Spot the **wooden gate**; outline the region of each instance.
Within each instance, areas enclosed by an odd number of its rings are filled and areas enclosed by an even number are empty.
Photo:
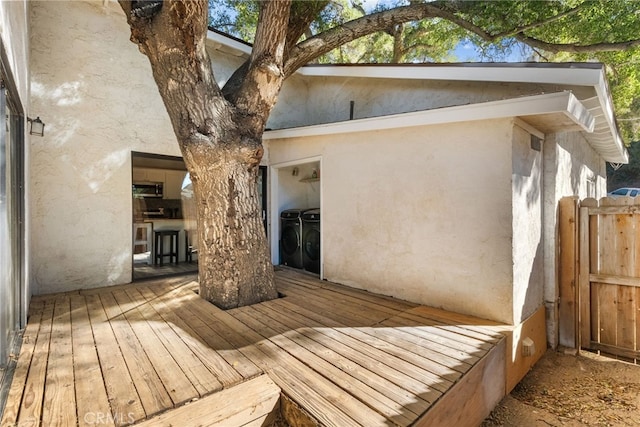
[[[640,357],[640,200],[625,197],[616,199],[606,198],[599,200],[587,199],[579,203],[574,199],[562,200],[560,206],[560,312],[560,343],[566,345],[566,339],[573,332],[577,340],[576,346],[636,360]],[[572,316],[574,321],[567,321]]]

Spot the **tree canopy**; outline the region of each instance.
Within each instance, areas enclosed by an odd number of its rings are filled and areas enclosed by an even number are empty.
[[[550,62],[595,61],[605,63],[621,131],[626,142],[640,138],[640,2],[625,0],[488,1],[450,1],[386,0],[378,2],[358,0],[304,1],[307,13],[315,13],[297,43],[322,38],[342,28],[353,28],[357,22],[397,14],[422,7],[415,20],[390,19],[379,30],[336,46],[315,58],[309,57],[311,62],[328,63],[389,63],[422,62],[497,61],[503,62],[528,61]],[[211,26],[252,43],[254,41],[260,7],[260,0],[209,0],[209,21]],[[289,22],[290,27],[295,16]]]

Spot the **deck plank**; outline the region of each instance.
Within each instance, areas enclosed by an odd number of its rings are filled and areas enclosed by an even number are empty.
[[[440,422],[461,418],[455,412],[461,407],[467,418],[476,406],[465,401],[480,402],[486,389],[484,375],[491,375],[491,402],[499,397],[504,374],[505,325],[398,300],[335,284],[289,269],[276,272],[276,284],[285,297],[247,307],[223,311],[197,296],[198,284],[191,278],[174,278],[106,288],[34,297],[22,347],[2,424],[28,422],[37,425],[91,425],[96,423],[122,425],[140,421],[143,425],[260,425],[274,421],[270,410],[279,404],[278,393],[268,393],[259,382],[271,382],[285,397],[287,415],[297,406],[323,426],[411,426],[434,419]]]
[[[139,289],[131,288],[125,291],[133,300],[146,301],[148,302],[138,307],[138,311],[148,323],[166,349],[195,389],[199,396],[203,396],[212,392],[222,389],[222,384],[173,329],[165,322],[160,313],[156,311],[151,302],[146,299]]]
[[[291,355],[357,398],[373,410],[403,426],[408,426],[413,420],[402,412],[403,407],[372,387],[326,361],[307,349],[303,345],[299,345],[300,340],[295,340],[297,334],[294,330],[287,334],[281,334],[282,328],[278,332],[273,328],[277,326],[273,319],[263,316],[261,312],[249,307],[249,308],[233,310],[232,315]]]
[[[23,392],[26,386],[29,371],[35,352],[36,342],[41,325],[44,307],[44,300],[38,300],[31,303],[29,307],[29,315],[27,324],[22,339],[22,344],[12,382],[7,397],[6,405],[4,409],[3,417],[0,421],[0,426],[7,426],[16,424],[22,400]]]
[[[269,315],[268,309],[258,305],[245,310],[231,313],[253,329],[262,331],[263,336],[267,337],[283,349],[311,367],[317,372],[349,392],[372,408],[399,425],[407,425],[429,405],[425,402],[418,403],[415,397],[381,377],[374,371],[368,370],[348,358],[318,344],[301,333]]]
[[[51,426],[60,426],[64,427],[77,424],[75,398],[72,343],[71,336],[70,300],[68,296],[59,296],[55,302],[53,322],[51,333],[51,344],[46,376],[46,384],[42,420]]]
[[[176,409],[166,412],[137,425],[141,427],[200,426],[243,426],[267,416],[277,410],[280,397],[280,388],[266,375],[260,376]]]
[[[163,295],[162,290],[154,288],[154,293],[159,296],[159,300],[167,304],[184,325],[188,325],[188,330],[194,332],[191,336],[204,343],[211,349],[218,353],[233,370],[232,372],[216,358],[209,360],[213,368],[218,370],[222,382],[227,385],[231,385],[240,381],[236,373],[242,378],[249,379],[261,374],[262,370],[238,350],[236,345],[229,341],[225,337],[234,337],[212,324],[206,323],[193,313],[194,300],[198,305],[201,298],[190,291],[181,288]],[[202,301],[211,309],[215,309],[209,303]]]
[[[463,348],[471,352],[479,350],[483,350],[487,351],[493,348],[493,339],[486,337],[488,336],[473,335],[473,331],[462,330],[458,327],[445,324],[428,319],[422,319],[417,316],[412,316],[406,312],[380,323],[380,325],[392,327],[422,336],[441,342],[451,342],[456,343],[456,347]]]
[[[405,371],[418,380],[435,383],[441,391],[446,390],[460,375],[437,361],[449,356],[455,367],[459,364],[476,362],[480,359],[475,356],[432,342],[417,353],[415,341],[406,340],[391,328],[373,328],[364,326],[350,327],[350,323],[332,322],[334,315],[331,319],[327,318],[322,321],[324,326],[340,328],[340,331],[373,348],[386,352],[392,358],[394,365],[404,367]],[[317,313],[326,313],[325,304],[316,304],[315,299],[312,303],[312,297],[305,298],[301,296],[297,299],[293,297],[284,298],[299,306],[314,307]],[[428,353],[437,360],[432,360],[424,356]],[[436,349],[441,355],[430,351]],[[415,369],[411,369],[410,364],[415,365]]]
[[[80,295],[70,295],[71,315],[71,331],[73,350],[73,363],[74,369],[78,423],[81,426],[95,425],[94,422],[98,415],[112,414],[103,378],[89,318],[85,297]],[[104,425],[109,426],[114,425],[113,417],[104,417]]]
[[[166,324],[173,332],[190,350],[198,359],[204,368],[208,370],[215,379],[215,381],[207,384],[214,385],[216,381],[222,388],[242,382],[244,378],[240,373],[233,368],[231,364],[208,343],[206,339],[201,338],[196,330],[188,323],[175,313],[179,311],[188,311],[181,304],[168,296],[166,304],[162,297],[158,297],[152,290],[146,287],[137,288],[146,298],[148,302],[162,318]],[[219,387],[215,384],[214,388]]]
[[[276,280],[282,279],[284,280],[288,279],[293,285],[308,284],[325,289],[329,289],[333,291],[347,295],[353,296],[359,299],[372,302],[378,305],[387,307],[396,310],[405,310],[419,306],[419,304],[402,300],[389,296],[371,293],[367,291],[333,283],[325,280],[321,280],[315,277],[309,277],[307,274],[286,269],[276,276]]]
[[[111,413],[116,425],[124,425],[130,417],[136,420],[143,419],[146,415],[142,403],[120,347],[103,307],[99,294],[94,293],[85,296],[89,318],[94,336],[97,353],[103,376],[104,384],[112,411]]]
[[[446,330],[438,335],[445,335],[446,338],[442,338],[428,334],[422,338],[429,338],[433,343],[426,347],[433,357],[437,359],[447,358],[456,359],[468,363],[476,363],[484,353],[476,347],[467,344],[466,341],[471,341],[459,338],[452,340],[450,334],[447,338]],[[333,306],[333,298],[325,299],[315,296],[300,294],[295,290],[288,300],[295,301],[300,305],[303,300],[305,305],[315,307],[318,312],[327,312],[326,307],[326,301],[331,301]],[[403,338],[406,342],[410,347],[416,339],[405,333],[408,329],[402,331],[393,330],[394,336],[387,337],[402,348]],[[382,326],[389,325],[389,322],[395,321],[396,325],[405,326],[402,322],[404,321],[403,313],[396,312],[394,316],[385,320],[378,320],[375,318],[368,324]],[[379,338],[384,336],[374,329],[364,329],[360,329]],[[369,311],[370,307],[367,305],[359,307],[362,310]],[[342,313],[346,311],[336,304],[335,308]],[[346,319],[342,317],[343,323],[353,319]],[[442,363],[446,364],[451,363],[444,359]],[[356,324],[366,323],[368,322],[360,322],[356,320]],[[406,325],[412,324],[407,320]],[[419,330],[415,330],[419,335]],[[441,355],[434,353],[439,352]]]
[[[182,404],[187,401],[199,396],[198,392],[177,363],[140,311],[141,307],[146,305],[146,300],[141,297],[137,301],[131,298],[126,290],[120,290],[113,293],[114,298],[120,307],[123,316],[128,322],[129,326],[135,335],[139,344],[145,351],[146,356],[159,379],[162,388],[167,392],[173,403],[168,405],[164,404],[163,409]],[[159,386],[160,395],[164,396]]]
[[[413,377],[420,368],[361,341],[352,336],[358,334],[356,329],[337,324],[330,319],[289,302],[280,299],[277,303],[307,317],[306,325],[301,325],[298,331],[321,344],[347,357],[370,370],[374,370],[380,375],[399,386],[428,402],[432,402],[439,398],[442,394],[443,383],[449,382],[432,376],[428,381],[423,382]]]
[[[266,339],[227,312],[216,310],[210,310],[206,301],[201,299],[202,303],[197,304],[196,313],[203,316],[203,320],[221,322],[237,336],[242,338],[246,344],[240,349],[256,364],[270,374],[276,370],[274,381],[286,392],[295,393],[308,387],[304,395],[298,395],[304,400],[297,403],[311,412],[314,407],[324,407],[323,411],[313,413],[314,416],[328,417],[328,425],[360,425],[386,425],[386,418],[378,413],[373,411],[364,404],[287,353],[279,350],[274,343]],[[327,411],[331,407],[336,409]],[[284,370],[278,369],[284,367]]]
[[[18,424],[30,425],[28,424],[38,425],[41,418],[45,387],[46,370],[48,359],[50,346],[51,330],[53,323],[53,319],[55,300],[46,300],[43,309],[42,316],[42,320],[36,341],[33,358],[32,359],[19,412],[18,420]]]

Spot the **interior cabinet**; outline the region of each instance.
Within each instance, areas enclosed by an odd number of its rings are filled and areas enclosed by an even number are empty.
[[[165,183],[165,170],[161,169],[139,168],[132,168],[132,178],[133,182],[142,182]]]
[[[141,168],[132,168],[132,178],[134,183],[142,182],[163,183],[163,199],[181,199],[181,192],[182,184],[187,172],[183,171],[161,169]]]
[[[166,170],[165,173],[164,198],[167,199],[181,199],[181,194],[182,184],[184,179],[186,175],[185,171]]]

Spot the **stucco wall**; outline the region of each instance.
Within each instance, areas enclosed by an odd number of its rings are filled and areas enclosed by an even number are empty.
[[[544,279],[544,298],[547,311],[547,331],[549,344],[554,347],[558,344],[557,329],[557,314],[558,294],[557,271],[557,228],[558,202],[562,197],[576,196],[581,199],[588,197],[600,198],[606,196],[606,163],[598,153],[591,147],[580,133],[573,132],[548,135],[544,143],[544,214],[545,218],[544,241],[545,274]],[[571,345],[571,343],[559,343],[565,345]]]
[[[71,1],[66,2],[33,2],[31,10],[32,46],[31,56],[32,78],[32,109],[39,112],[46,125],[45,137],[31,140],[32,157],[29,169],[32,187],[29,195],[33,208],[31,215],[32,221],[33,280],[36,294],[125,283],[131,280],[131,150],[171,155],[180,155],[168,117],[152,78],[148,61],[129,40],[129,30],[122,12],[117,4],[111,2],[105,9],[102,2]]]
[[[511,180],[512,124],[511,120],[495,120],[332,136],[268,141],[270,162],[273,166],[311,157],[321,157],[322,227],[322,247],[325,279],[451,310],[511,323],[513,318],[513,293]],[[271,194],[277,204],[278,195]]]
[[[132,224],[131,189],[131,151],[177,156],[181,155],[167,114],[153,79],[148,61],[129,40],[130,32],[118,3],[97,1],[57,1],[31,3],[31,27],[32,109],[38,113],[46,124],[45,137],[31,140],[32,158],[29,167],[32,190],[29,195],[32,205],[33,236],[32,240],[34,293],[45,293],[126,283],[131,280],[131,228]],[[244,60],[240,54],[211,50],[213,71],[221,86]],[[286,117],[289,111],[297,111],[297,105],[288,107],[287,94],[276,117]]]
[[[356,77],[326,77],[300,76],[299,80],[307,85],[307,98],[298,98],[291,101],[297,102],[299,111],[307,111],[305,116],[294,115],[290,119],[290,123],[300,118],[301,122],[291,124],[287,127],[335,122],[349,120],[350,108],[350,101],[354,101],[354,118],[374,117],[389,114],[424,110],[504,99],[527,95],[557,92],[565,90],[572,90],[574,94],[580,98],[596,96],[592,88],[559,86],[546,84],[490,82],[471,82],[411,79],[387,79]]]
[[[543,276],[544,272],[543,253],[543,237],[542,233],[543,209],[542,201],[543,197],[543,158],[542,151],[537,151],[531,147],[531,133],[518,126],[514,126],[513,143],[512,205],[513,213],[513,315],[514,323],[518,324],[534,313],[543,303]]]

